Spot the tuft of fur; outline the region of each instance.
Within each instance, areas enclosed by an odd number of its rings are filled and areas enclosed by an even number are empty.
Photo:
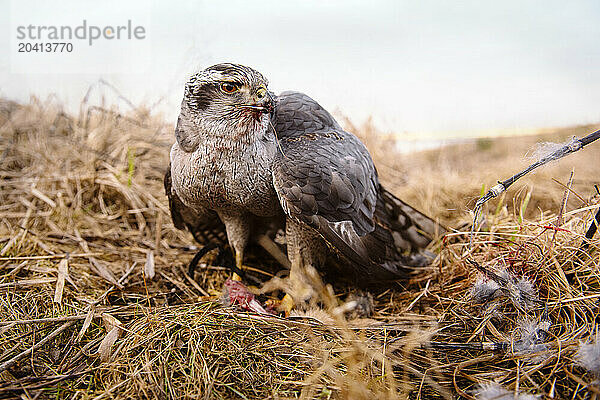
[[[548,351],[549,349],[546,343],[549,335],[548,330],[550,327],[550,322],[544,320],[540,321],[524,318],[519,321],[513,333],[512,349],[516,354],[523,355],[531,354],[532,356],[525,361],[529,364],[537,364],[545,361],[549,356]]]
[[[346,316],[351,319],[362,318],[368,318],[372,316],[374,311],[374,302],[372,294],[368,292],[362,291],[357,291],[349,294],[346,300],[346,304],[352,305],[352,308],[346,312]]]
[[[527,311],[533,309],[539,301],[536,289],[532,281],[523,276],[517,276],[504,267],[499,268],[495,270],[482,268],[484,273],[480,275],[474,284],[471,290],[471,296],[476,303],[484,305],[501,297],[505,297],[509,299],[518,310],[522,311]]]
[[[496,383],[486,383],[479,385],[474,394],[476,399],[481,400],[536,400],[541,397],[530,394],[524,394],[512,392],[504,388],[500,385]]]
[[[576,355],[577,359],[577,364],[581,366],[591,373],[597,378],[600,379],[600,341],[597,336],[594,342],[580,344]]]
[[[512,285],[510,286],[509,293],[511,300],[515,305],[522,310],[528,310],[534,308],[538,300],[537,292],[533,284],[529,279],[525,277],[521,277],[517,278],[513,276]]]
[[[483,275],[480,275],[471,290],[471,296],[474,301],[478,304],[484,304],[492,301],[502,295],[500,285],[495,281]]]

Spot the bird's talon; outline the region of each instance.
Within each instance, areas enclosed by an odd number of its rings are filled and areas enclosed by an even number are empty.
[[[236,281],[241,282],[242,280],[242,278],[235,272],[234,271],[230,279],[233,281]]]
[[[287,317],[288,317],[295,304],[295,303],[291,295],[287,294],[283,297],[279,303],[278,308],[279,311],[284,313],[286,318]]]

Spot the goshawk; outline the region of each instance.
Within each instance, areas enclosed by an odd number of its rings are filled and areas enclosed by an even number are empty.
[[[175,132],[176,140],[170,152],[171,165],[165,177],[165,185],[174,223],[179,228],[188,227],[197,239],[204,242],[224,240],[225,236],[235,253],[236,265],[241,269],[245,249],[249,241],[270,227],[285,226],[288,258],[291,262],[290,278],[301,281],[300,276],[306,268],[322,269],[328,255],[335,254],[345,279],[351,279],[360,284],[368,284],[404,278],[416,267],[426,264],[430,260],[419,252],[442,230],[434,221],[408,205],[383,188],[379,182],[376,169],[367,149],[356,136],[343,130],[333,117],[315,101],[303,93],[287,91],[277,96],[268,91],[268,82],[262,74],[246,66],[226,63],[212,66],[192,76],[187,83]]]

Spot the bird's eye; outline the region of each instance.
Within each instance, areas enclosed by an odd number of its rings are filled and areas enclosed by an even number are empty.
[[[239,86],[233,83],[227,82],[223,82],[222,84],[221,82],[220,88],[222,92],[229,94],[233,93],[239,90]]]
[[[266,88],[262,87],[260,87],[257,91],[257,96],[260,100],[261,99],[265,96],[267,92]]]

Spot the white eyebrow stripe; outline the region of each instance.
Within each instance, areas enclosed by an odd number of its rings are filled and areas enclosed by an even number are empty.
[[[241,81],[242,86],[246,85],[251,86],[258,86],[264,84],[267,89],[269,83],[267,79],[259,73],[254,73],[251,69],[241,68],[232,71],[232,73],[225,73],[225,71],[213,70],[205,70],[199,71],[192,75],[188,81],[188,86],[195,86],[199,84],[210,83],[217,83],[215,82],[234,80],[232,82]]]

